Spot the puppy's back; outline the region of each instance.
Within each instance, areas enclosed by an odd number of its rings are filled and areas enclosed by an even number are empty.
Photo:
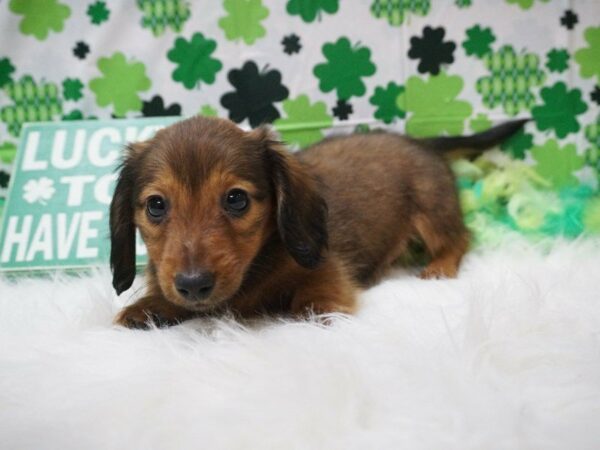
[[[424,215],[462,228],[462,223],[453,176],[444,158],[437,152],[425,148],[414,141],[399,135],[388,133],[372,133],[329,138],[299,153],[298,157],[320,178],[324,186],[323,193],[329,208],[330,248],[349,263],[357,279],[366,283],[374,276],[382,264],[387,264],[415,234],[415,218]]]

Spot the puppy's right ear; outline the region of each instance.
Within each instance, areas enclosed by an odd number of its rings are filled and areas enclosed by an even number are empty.
[[[137,162],[135,145],[130,145],[128,149],[128,153],[121,167],[116,186],[110,206],[110,237],[111,241],[110,264],[113,275],[113,286],[119,296],[132,285],[136,273],[135,260],[135,235],[134,212],[134,189],[136,174],[135,168]]]

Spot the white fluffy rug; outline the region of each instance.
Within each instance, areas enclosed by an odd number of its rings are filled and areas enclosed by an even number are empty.
[[[111,289],[109,273],[102,271],[86,278],[25,281],[15,284],[0,280],[0,447],[4,449],[439,449],[599,449],[600,441],[600,240],[553,244],[549,252],[518,241],[468,255],[457,281],[422,281],[400,270],[362,295],[362,308],[356,317],[336,319],[331,327],[308,322],[267,321],[244,326],[229,320],[193,321],[168,329],[134,332],[110,324],[120,305]]]

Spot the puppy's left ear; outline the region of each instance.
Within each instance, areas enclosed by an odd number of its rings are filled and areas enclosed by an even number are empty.
[[[251,132],[250,136],[260,145],[271,180],[276,202],[276,215],[278,230],[285,247],[298,264],[306,268],[313,269],[321,262],[328,243],[327,220],[327,204],[319,192],[320,187],[318,182],[299,159],[287,150],[283,144],[275,139],[269,130],[260,128]]]
[[[130,146],[128,155],[122,164],[110,207],[110,234],[111,242],[110,263],[113,274],[113,286],[118,295],[131,287],[136,274],[135,261],[135,232],[133,198],[133,192],[135,180],[135,160],[133,146]]]

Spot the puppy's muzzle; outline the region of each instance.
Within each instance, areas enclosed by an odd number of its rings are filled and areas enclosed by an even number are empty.
[[[178,293],[184,298],[189,301],[200,301],[206,299],[212,291],[214,286],[214,276],[211,272],[205,271],[189,273],[178,273],[175,278],[175,287]]]

